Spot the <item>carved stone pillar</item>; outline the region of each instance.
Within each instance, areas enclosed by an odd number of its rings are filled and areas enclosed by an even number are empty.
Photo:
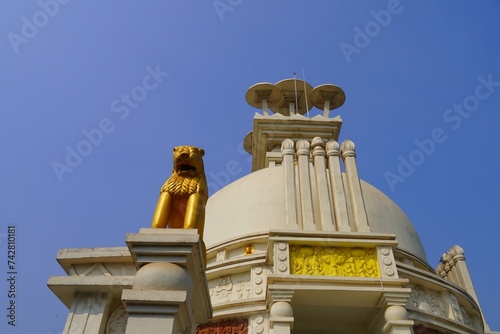
[[[454,247],[450,247],[450,249],[448,253],[449,255],[450,269],[451,267],[450,273],[453,278],[453,282],[458,285],[464,287],[464,282],[463,278],[460,274],[458,269],[456,266],[457,261],[460,257],[460,255],[458,255],[457,251]],[[461,257],[463,257],[463,249],[462,252]]]
[[[384,333],[395,334],[413,334],[412,328],[415,321],[409,320],[408,313],[405,307],[407,303],[410,296],[410,291],[408,288],[408,292],[388,293],[390,292],[385,293],[383,297],[383,304],[385,304],[385,308],[384,317],[386,322],[382,329]]]
[[[319,208],[319,216],[321,230],[326,231],[334,231],[335,229],[333,218],[331,202],[326,171],[325,156],[325,144],[320,137],[315,137],[312,141],[312,153],[314,164],[316,180],[316,185]]]
[[[286,225],[291,229],[298,229],[299,227],[298,215],[297,206],[296,183],[295,176],[295,161],[294,142],[290,139],[285,139],[282,143],[281,150],[283,157],[283,162],[282,162],[284,174],[285,200],[285,205]]]
[[[336,226],[338,231],[350,232],[351,228],[349,222],[346,200],[345,190],[340,163],[340,153],[338,141],[333,140],[328,141],[326,145],[326,152],[328,159],[328,168],[329,172],[334,213]]]
[[[456,284],[466,290],[469,294],[476,302],[480,308],[480,304],[465,260],[464,251],[460,246],[456,245],[451,247],[449,251],[444,253],[441,258],[436,272],[442,277]],[[451,318],[461,318],[460,312],[456,310],[458,303],[453,301],[457,299],[453,294],[445,293],[443,298],[448,301],[448,312]],[[484,318],[482,320],[485,331],[489,331],[489,327]]]
[[[455,274],[452,269],[454,265],[451,254],[447,252],[446,252],[441,256],[441,261],[444,265],[443,267],[446,274],[446,278],[451,282],[456,283],[454,284],[460,285]]]
[[[459,281],[461,286],[470,294],[479,305],[479,303],[468,268],[465,260],[464,251],[460,246],[456,245],[451,248],[454,250],[454,255],[452,259],[454,264],[454,270],[455,274]]]
[[[355,150],[355,146],[353,142],[349,140],[347,140],[342,143],[341,150],[344,161],[347,183],[348,186],[352,209],[354,225],[357,232],[370,232],[362,191],[355,158],[356,157]]]
[[[302,219],[302,226],[304,230],[317,230],[314,220],[314,216],[312,196],[309,162],[310,152],[310,143],[306,140],[299,140],[296,147],[298,159],[298,166],[299,188]]]
[[[106,292],[88,293],[76,292],[73,300],[63,333],[66,334],[85,334],[89,333],[104,334],[112,297],[111,293]]]
[[[293,327],[294,318],[293,315],[293,309],[290,303],[293,295],[293,291],[283,290],[277,289],[275,290],[271,288],[269,292],[270,292],[272,300],[272,304],[270,312],[270,324],[274,334],[290,334]]]

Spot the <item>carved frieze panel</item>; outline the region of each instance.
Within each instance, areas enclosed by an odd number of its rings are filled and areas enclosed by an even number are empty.
[[[227,251],[224,249],[217,251],[216,258],[216,262],[220,262],[225,260],[227,257]]]
[[[367,277],[380,277],[380,273],[377,261],[376,252],[375,248],[353,248],[341,247],[297,246],[292,245],[290,253],[290,273],[297,275],[332,276]]]
[[[445,304],[441,297],[440,293],[425,288],[419,285],[414,285],[412,289],[410,296],[410,306],[416,309],[431,313],[441,317],[446,317]]]
[[[473,326],[472,317],[466,312],[465,308],[460,305],[456,296],[448,291],[444,291],[440,293],[423,287],[419,285],[410,285],[411,291],[408,307],[446,318],[453,319],[471,327]]]
[[[413,261],[414,260],[412,260],[408,258],[403,258],[401,262],[403,263],[414,267],[415,265]]]
[[[215,304],[223,303],[245,299],[251,297],[251,287],[250,274],[248,273],[241,274],[222,276],[218,278],[208,281],[208,285],[212,303]]]
[[[462,316],[464,324],[465,324],[472,327],[473,325],[471,316],[468,314],[462,306],[460,306],[460,309]]]
[[[244,318],[240,318],[236,319],[229,319],[197,326],[196,330],[196,334],[248,334],[248,319]]]
[[[449,302],[452,313],[452,318],[457,320],[461,322],[463,322],[463,319],[460,308],[457,298],[454,294],[450,293],[448,294],[449,298]]]

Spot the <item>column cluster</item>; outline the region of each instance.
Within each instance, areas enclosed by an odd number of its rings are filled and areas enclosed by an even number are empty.
[[[326,142],[321,137],[316,137],[310,142],[302,139],[295,142],[289,138],[282,142],[281,152],[282,154],[285,185],[285,194],[286,220],[289,227],[305,230],[370,232],[356,161],[355,144],[351,141],[346,139],[341,145],[336,141],[332,139]],[[345,171],[345,177],[341,169],[341,159],[343,160]]]

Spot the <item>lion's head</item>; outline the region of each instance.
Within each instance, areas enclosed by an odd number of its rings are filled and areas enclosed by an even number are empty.
[[[173,173],[177,174],[184,177],[192,177],[197,176],[204,173],[204,167],[202,158],[205,153],[203,149],[191,146],[178,146],[173,149]]]

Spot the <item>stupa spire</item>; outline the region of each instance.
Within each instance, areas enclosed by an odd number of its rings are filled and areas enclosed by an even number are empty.
[[[343,105],[345,101],[345,93],[340,87],[330,84],[324,84],[314,88],[304,80],[298,79],[294,77],[280,81],[274,84],[267,82],[258,83],[250,87],[246,94],[246,100],[249,105],[262,110],[262,114],[256,113],[254,117],[254,128],[244,139],[244,149],[253,156],[252,171],[257,170],[280,163],[281,156],[280,151],[281,144],[285,139],[289,138],[295,141],[303,139],[309,141],[316,137],[328,140],[332,139],[338,140],[342,119],[338,116],[331,118],[328,112]],[[309,117],[309,112],[314,106],[324,112],[313,117]],[[270,115],[269,108],[272,112]]]

